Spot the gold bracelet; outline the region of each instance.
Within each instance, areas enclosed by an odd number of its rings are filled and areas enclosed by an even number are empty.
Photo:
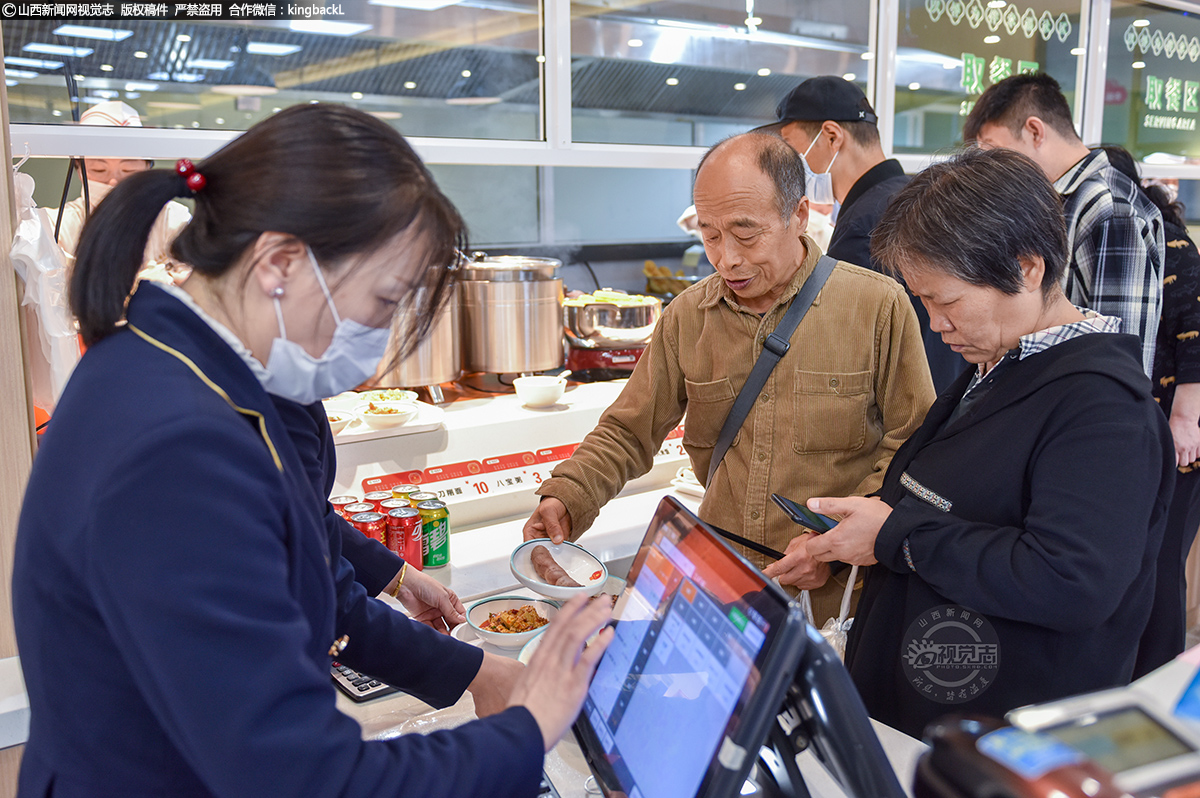
[[[398,599],[398,593],[403,584],[408,565],[406,561],[402,566],[395,586],[390,593],[391,597]]]

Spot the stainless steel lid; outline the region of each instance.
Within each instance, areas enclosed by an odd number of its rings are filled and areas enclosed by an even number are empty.
[[[461,279],[496,282],[521,282],[544,281],[557,279],[556,272],[561,265],[561,261],[555,259],[518,256],[488,256],[484,252],[475,252],[470,261],[463,263],[461,269]]]

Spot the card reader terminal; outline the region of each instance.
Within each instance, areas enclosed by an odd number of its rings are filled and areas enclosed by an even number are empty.
[[[1159,707],[1135,688],[1122,688],[1083,695],[1047,704],[1012,710],[1005,718],[1016,727],[1049,735],[1083,754],[1113,774],[1115,785],[1137,798],[1200,798],[1200,725],[1180,720]]]

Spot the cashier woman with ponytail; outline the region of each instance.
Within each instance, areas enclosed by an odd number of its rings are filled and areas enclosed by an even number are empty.
[[[527,669],[437,633],[367,596],[322,517],[328,509],[312,444],[326,438],[318,417],[310,441],[293,435],[280,410],[307,405],[356,385],[377,369],[397,307],[416,305],[418,319],[434,318],[454,278],[449,266],[464,238],[462,220],[405,141],[389,126],[352,108],[306,103],[262,121],[199,165],[139,173],[114,188],[82,231],[70,302],[89,348],[68,384],[36,458],[19,523],[13,582],[14,618],[32,716],[19,787],[22,796],[535,796],[544,753],[559,740],[577,713],[592,671],[611,634],[584,649],[584,641],[609,618],[603,603],[565,605]],[[449,731],[364,742],[358,724],[337,710],[328,667],[333,656],[436,706],[448,706],[470,689],[480,720]],[[196,217],[174,242],[173,255],[194,269],[182,287],[141,284],[128,302],[150,226],[166,201],[194,194]],[[406,334],[411,347],[427,332],[421,322]]]

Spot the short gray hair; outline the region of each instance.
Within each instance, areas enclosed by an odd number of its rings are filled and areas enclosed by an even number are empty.
[[[757,128],[750,131],[729,137],[714,145],[704,154],[695,171],[696,177],[710,157],[737,139],[749,138],[757,148],[757,163],[762,172],[770,178],[773,184],[777,209],[786,227],[797,205],[805,196],[805,176],[798,154],[775,132]]]
[[[1061,199],[1041,168],[1028,158],[1012,150],[970,148],[923,171],[895,196],[872,234],[871,247],[874,258],[895,275],[904,266],[934,269],[974,285],[989,286],[1009,295],[1018,293],[1024,284],[1019,258],[1039,256],[1045,264],[1042,286],[1043,296],[1048,298],[1058,289],[1067,263],[1067,241]]]

